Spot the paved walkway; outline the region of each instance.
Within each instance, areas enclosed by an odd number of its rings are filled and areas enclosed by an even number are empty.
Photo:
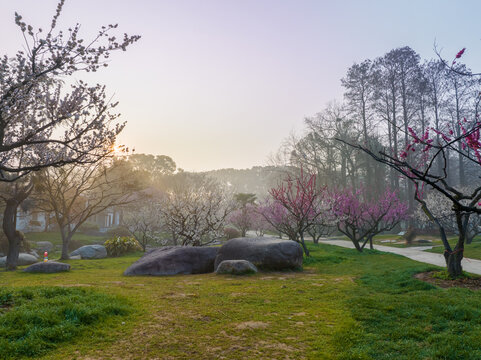
[[[407,257],[413,260],[442,267],[446,267],[446,263],[443,255],[424,251],[432,248],[432,246],[426,246],[402,248],[378,245],[374,245],[374,249],[385,252],[392,253]],[[463,258],[462,262],[463,270],[470,273],[481,275],[481,260]],[[341,240],[321,240],[320,243],[321,243],[339,246],[347,248],[355,248],[351,241]]]

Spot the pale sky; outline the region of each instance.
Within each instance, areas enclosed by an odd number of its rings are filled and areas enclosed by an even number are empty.
[[[349,1],[255,0],[67,0],[59,25],[65,29],[79,22],[82,26],[81,34],[88,38],[104,24],[119,23],[119,33],[140,34],[143,38],[126,52],[113,54],[110,66],[92,76],[76,75],[81,78],[107,85],[108,90],[120,104],[118,108],[128,125],[120,137],[120,143],[136,148],[136,152],[169,155],[183,169],[197,171],[231,167],[242,168],[266,164],[269,154],[276,151],[284,138],[292,131],[302,132],[304,118],[321,110],[329,101],[343,98],[340,80],[353,63],[379,56],[396,47],[409,45],[424,58],[434,57],[433,45],[435,40],[446,58],[451,59],[458,50],[467,46],[464,62],[474,70],[481,71],[481,31],[479,27],[481,1],[443,1],[355,0]],[[22,47],[22,37],[14,22],[14,12],[18,11],[27,23],[47,29],[56,6],[57,0],[0,0],[0,55],[12,55]]]

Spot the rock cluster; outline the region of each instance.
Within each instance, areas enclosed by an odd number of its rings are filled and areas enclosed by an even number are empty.
[[[215,271],[219,273],[242,274],[252,272],[257,272],[257,268],[265,270],[294,270],[302,268],[303,253],[299,244],[293,241],[259,237],[261,238],[238,238],[230,240],[220,247],[166,247],[151,250],[127,269],[123,275],[166,275],[210,273]]]

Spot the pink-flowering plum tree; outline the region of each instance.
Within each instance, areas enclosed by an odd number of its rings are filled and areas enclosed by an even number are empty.
[[[256,211],[256,195],[249,193],[238,193],[233,196],[237,205],[235,210],[229,215],[228,220],[230,223],[240,230],[242,237],[245,237],[248,230],[252,229],[255,219],[258,215]]]
[[[367,200],[365,192],[361,190],[346,189],[341,191],[336,191],[331,193],[332,208],[332,213],[337,220],[337,229],[351,240],[358,251],[362,252],[368,241],[372,249],[372,239],[375,235],[385,231],[391,230],[401,221],[407,219],[407,205],[400,200],[395,192],[387,190],[374,200]]]
[[[73,75],[82,71],[93,72],[107,65],[107,61],[113,51],[124,50],[141,37],[125,35],[119,40],[112,34],[118,25],[103,26],[93,39],[85,40],[80,37],[80,23],[65,31],[57,30],[57,23],[65,0],[60,0],[48,30],[36,29],[24,22],[22,16],[15,14],[15,20],[25,40],[24,49],[17,52],[14,58],[6,55],[0,58],[0,181],[13,181],[34,171],[49,167],[56,167],[71,163],[92,163],[109,154],[117,136],[125,125],[116,123],[118,114],[111,112],[117,103],[111,103],[104,86],[100,85],[89,86],[81,80],[75,81]],[[21,156],[23,160],[20,164],[17,160]]]
[[[239,229],[242,237],[245,237],[248,230],[254,229],[254,226],[256,222],[256,218],[259,216],[257,212],[257,206],[254,204],[246,204],[246,205],[233,211],[228,217],[227,222],[233,225],[238,229]]]
[[[300,243],[303,248],[305,254],[309,257],[309,252],[306,246],[304,237],[306,232],[326,210],[322,205],[322,199],[327,193],[327,187],[319,187],[316,183],[316,175],[306,173],[301,169],[298,175],[293,175],[289,174],[277,187],[273,188],[269,191],[271,197],[262,208],[261,213],[267,221],[276,229],[280,232],[286,234],[290,239]]]

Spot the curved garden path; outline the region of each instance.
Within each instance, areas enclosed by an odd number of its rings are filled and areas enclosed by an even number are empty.
[[[411,259],[417,261],[443,267],[447,266],[443,255],[424,251],[432,248],[432,246],[425,246],[402,248],[378,245],[374,245],[374,249],[380,251],[397,254]],[[465,258],[462,261],[463,270],[470,273],[481,275],[481,260]],[[338,246],[348,248],[355,248],[351,241],[341,240],[321,240],[320,243]]]

